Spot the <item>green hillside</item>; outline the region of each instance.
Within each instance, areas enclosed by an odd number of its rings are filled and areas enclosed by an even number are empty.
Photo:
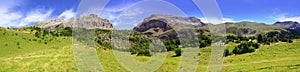
[[[72,44],[72,38],[67,36],[51,37],[42,39],[34,36],[34,33],[31,33],[31,30],[27,29],[5,29],[1,28],[0,33],[0,48],[0,72],[11,72],[34,71],[56,71],[76,72],[77,70],[76,64],[74,60],[73,52],[71,42]],[[273,43],[269,45],[263,45],[258,49],[255,52],[238,55],[231,55],[224,58],[224,63],[221,71],[229,72],[248,71],[261,71],[259,72],[274,71],[293,71],[295,72],[300,71],[300,53],[296,53],[300,51],[300,39],[296,39],[291,43],[287,43],[281,42],[277,43]],[[103,48],[97,48],[98,55],[100,62],[103,66],[108,72],[126,72],[127,70],[118,63],[113,54],[112,50]],[[167,57],[164,63],[156,72],[171,72],[175,71],[178,67],[181,57],[172,57],[176,54],[172,51],[167,53]],[[200,48],[201,57],[200,55],[199,62],[197,72],[201,72],[206,71],[207,66],[209,63],[211,51],[210,47]],[[145,62],[151,58],[148,56],[137,56],[133,55],[137,60],[141,62]],[[231,42],[226,46],[231,52],[237,44]]]
[[[229,34],[232,33],[230,34],[241,35],[254,35],[262,33],[266,33],[272,31],[276,30],[274,29],[280,29],[284,27],[274,25],[261,23],[253,22],[243,21],[245,22],[231,23],[225,23],[227,30],[225,31]],[[253,31],[253,33],[247,34],[248,33],[242,34],[245,32],[250,32]]]

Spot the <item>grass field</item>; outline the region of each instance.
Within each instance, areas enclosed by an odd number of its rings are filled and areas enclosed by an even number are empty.
[[[47,72],[62,72],[60,71],[71,72],[78,71],[74,59],[72,47],[72,41],[71,37],[58,37],[53,41],[46,43],[48,44],[43,43],[43,39],[39,42],[40,39],[36,38],[31,34],[20,32],[5,30],[0,30],[0,35],[0,71],[3,72],[22,72],[27,71],[42,72],[46,71]],[[281,43],[261,46],[256,52],[239,55],[232,55],[224,58],[224,62],[222,66],[222,71],[229,72],[251,71],[258,72],[272,72],[276,71],[281,72],[300,72],[300,52],[300,40],[294,40],[294,43]],[[97,51],[100,62],[103,66],[107,72],[128,72],[125,68],[120,65],[114,56],[112,50],[107,50],[100,48]],[[172,57],[176,54],[173,52],[168,52],[166,59],[160,68],[155,71],[158,72],[174,72],[178,68],[181,57]],[[197,68],[197,72],[201,72],[206,71],[209,63],[210,57],[211,51],[210,53],[211,48],[207,47],[205,48],[201,48],[200,51],[201,55],[199,59],[199,63]],[[136,61],[145,62],[150,59],[150,57],[142,56],[133,56],[138,60]],[[235,43],[231,43],[226,47],[229,47],[229,50],[233,49]],[[29,39],[37,39],[37,41],[29,41]],[[5,31],[6,35],[3,35],[4,31]]]

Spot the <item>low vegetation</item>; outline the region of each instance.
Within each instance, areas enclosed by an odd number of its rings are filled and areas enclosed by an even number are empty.
[[[72,48],[72,31],[74,35],[74,29],[68,28],[57,30],[50,31],[41,29],[36,27],[31,27],[27,28],[21,28],[17,29],[11,28],[10,29],[4,28],[0,28],[0,41],[4,41],[0,43],[0,71],[12,71],[14,72],[23,71],[78,71],[76,64],[73,57]],[[250,36],[228,35],[226,43],[227,43],[225,54],[224,64],[222,66],[222,71],[269,71],[300,71],[299,54],[300,41],[296,35],[291,35],[290,33],[274,32],[269,32],[267,33],[263,33],[256,36]],[[96,29],[87,32],[94,32],[93,37],[91,38],[83,36],[87,34],[78,34],[82,36],[74,37],[80,40],[85,41],[85,39],[92,39],[93,44],[96,43],[94,46],[96,46],[99,59],[106,71],[111,72],[127,72],[130,70],[127,70],[119,64],[112,51],[112,45],[110,44],[111,34],[111,30]],[[163,42],[167,49],[167,57],[161,67],[160,66],[155,72],[160,72],[175,71],[179,66],[181,58],[182,51],[179,39],[164,39]],[[129,39],[133,45],[130,47],[130,51],[137,60],[141,62],[146,62],[151,58],[151,54],[149,48],[150,42],[156,38],[143,34],[134,34],[129,37]],[[201,71],[206,71],[209,63],[211,51],[210,45],[211,41],[211,37],[208,35],[203,35],[198,37],[199,46],[200,50],[200,54],[199,63],[197,68],[197,72]],[[82,32],[87,30],[76,30],[75,32],[84,33]]]

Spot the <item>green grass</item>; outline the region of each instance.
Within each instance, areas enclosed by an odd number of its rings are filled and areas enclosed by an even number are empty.
[[[298,53],[300,50],[300,44],[299,40],[293,40],[296,42],[290,44],[286,43],[275,44],[270,46],[264,46],[259,49],[255,52],[241,55],[231,56],[225,58],[223,67],[223,71],[266,71],[300,71],[299,65],[300,63],[300,53]]]
[[[29,71],[38,72],[45,72],[43,71],[52,72],[60,72],[65,71],[63,72],[73,71],[77,71],[77,68],[72,54],[72,50],[71,46],[67,46],[56,49],[50,49],[39,51],[34,52],[16,56],[6,57],[0,57],[0,71],[3,72],[25,72]]]
[[[73,72],[78,70],[74,59],[72,47],[71,43],[72,43],[71,37],[58,37],[51,41],[46,41],[49,43],[45,44],[42,42],[45,40],[37,41],[29,41],[29,39],[35,39],[40,40],[39,38],[35,38],[33,34],[25,33],[20,31],[8,30],[1,29],[0,32],[0,68],[0,72],[16,72],[31,71],[38,72],[36,71],[56,72],[67,71]],[[222,71],[227,72],[251,71],[258,72],[272,72],[276,71],[283,72],[295,72],[300,71],[300,52],[300,39],[294,41],[294,43],[282,43],[267,45],[262,46],[254,52],[240,55],[232,55],[225,58],[222,67]],[[105,71],[110,72],[129,72],[119,64],[112,51],[113,50],[106,50],[102,48],[98,48],[97,51],[99,60]],[[160,68],[157,69],[156,72],[172,72],[176,71],[179,66],[181,57],[172,57],[176,54],[173,52],[167,52],[167,57]],[[210,46],[205,48],[201,48],[200,51],[201,55],[199,59],[199,63],[197,68],[197,72],[202,72],[206,71],[209,63],[211,52]],[[151,58],[146,56],[135,56],[133,55],[136,60],[140,62],[146,62]],[[237,45],[234,43],[229,43],[227,46],[230,51]],[[18,48],[17,42],[19,42],[19,46],[22,48]],[[6,31],[5,35],[2,34]]]
[[[0,30],[0,57],[9,56],[14,56],[26,53],[29,53],[46,49],[55,48],[61,48],[59,47],[71,44],[71,42],[70,37],[59,37],[53,38],[53,40],[52,41],[44,40],[40,38],[36,38],[33,34],[29,34],[22,31],[9,30],[1,29]]]

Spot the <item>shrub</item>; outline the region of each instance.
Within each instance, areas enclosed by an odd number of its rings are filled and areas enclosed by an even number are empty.
[[[166,47],[167,51],[173,51],[177,48],[179,48],[179,44],[180,44],[178,39],[172,39],[170,40],[166,40],[164,43]]]
[[[205,47],[210,46],[212,41],[210,36],[206,35],[203,35],[198,37],[198,41],[200,45],[199,44],[199,48],[201,48]]]
[[[176,56],[181,56],[182,52],[181,48],[177,48],[176,50],[175,48],[175,52]]]
[[[224,51],[224,57],[231,55],[229,52],[230,51],[226,48]]]
[[[262,43],[263,41],[263,37],[260,33],[257,37],[257,41],[258,43]]]
[[[246,53],[250,53],[255,51],[255,49],[259,48],[259,44],[258,43],[248,42],[242,42],[241,44],[234,48],[234,50],[232,52],[235,54],[241,54]]]
[[[291,43],[292,43],[294,42],[290,39],[286,42]]]
[[[136,55],[141,56],[151,56],[150,51],[148,50],[143,50],[137,53],[139,54]]]

